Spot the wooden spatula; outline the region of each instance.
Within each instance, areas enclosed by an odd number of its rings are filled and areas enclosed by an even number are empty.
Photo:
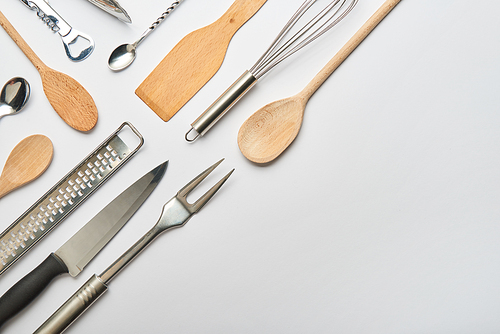
[[[53,145],[48,137],[41,135],[33,135],[24,139],[19,143],[15,147],[10,154],[0,177],[0,199],[13,190],[32,181],[37,178],[45,171],[52,161],[53,151]]]
[[[80,131],[89,131],[95,126],[98,118],[98,114],[97,109],[91,96],[77,81],[65,74],[54,70],[44,64],[33,51],[10,23],[4,15],[0,11],[0,24],[37,69],[41,77],[44,91],[46,96],[53,108],[64,121],[73,128]]]
[[[229,43],[236,31],[258,11],[267,0],[236,0],[227,11],[215,22],[205,27],[192,32],[183,38],[169,53],[141,84],[136,90],[136,94],[163,120],[167,121],[205,85],[219,69],[224,59]]]

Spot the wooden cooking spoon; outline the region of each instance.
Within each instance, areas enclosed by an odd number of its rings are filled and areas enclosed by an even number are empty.
[[[253,162],[260,163],[267,163],[275,159],[288,147],[298,134],[301,126],[306,105],[309,99],[326,80],[383,19],[401,0],[387,0],[379,9],[358,31],[301,92],[294,96],[273,102],[261,108],[248,118],[241,127],[238,134],[238,143],[240,150],[246,158]]]
[[[53,145],[48,137],[41,135],[33,135],[24,139],[19,143],[15,147],[10,154],[0,177],[0,198],[15,189],[32,181],[37,178],[45,171],[52,161],[53,151]]]
[[[52,69],[44,64],[40,59],[22,38],[6,18],[0,10],[0,24],[19,47],[36,68],[40,74],[44,91],[46,96],[53,108],[66,123],[73,128],[80,131],[89,131],[95,126],[98,118],[98,114],[97,109],[93,100],[89,93],[75,80],[67,75]]]
[[[166,122],[205,85],[215,74],[222,64],[230,41],[237,30],[257,12],[267,0],[236,0],[226,12],[215,22],[207,26],[192,32],[183,38],[167,55],[134,92],[161,118]]]

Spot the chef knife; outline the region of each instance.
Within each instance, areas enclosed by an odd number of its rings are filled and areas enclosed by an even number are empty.
[[[119,3],[115,0],[88,0],[88,1],[96,6],[101,9],[122,21],[126,23],[132,23],[132,21],[130,17],[123,7],[121,7]]]
[[[0,298],[0,327],[8,320],[24,308],[40,294],[54,278],[61,274],[68,273],[73,277],[77,276],[92,259],[112,238],[131,217],[148,197],[162,178],[168,165],[168,160],[145,175],[124,191],[103,209],[62,246],[54,253],[52,253],[36,268],[19,281]]]

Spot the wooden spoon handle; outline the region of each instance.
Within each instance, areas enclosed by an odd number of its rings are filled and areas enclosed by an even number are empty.
[[[387,0],[365,23],[331,60],[323,68],[311,81],[299,94],[305,99],[308,100],[316,91],[328,78],[343,62],[356,48],[386,16],[401,0]]]
[[[3,179],[0,179],[0,198],[4,197],[5,195],[9,193],[17,187],[17,186]]]
[[[0,24],[8,34],[33,64],[37,69],[39,71],[46,67],[46,66],[41,60],[34,52],[29,46],[6,18],[0,10]]]

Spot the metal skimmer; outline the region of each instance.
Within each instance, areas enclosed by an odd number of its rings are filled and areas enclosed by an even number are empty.
[[[100,145],[25,212],[0,235],[0,275],[10,267],[58,224],[62,221],[129,160],[143,146],[144,139],[131,123],[125,122]],[[129,127],[136,136],[140,139],[140,143],[132,151],[118,135],[125,126]]]

